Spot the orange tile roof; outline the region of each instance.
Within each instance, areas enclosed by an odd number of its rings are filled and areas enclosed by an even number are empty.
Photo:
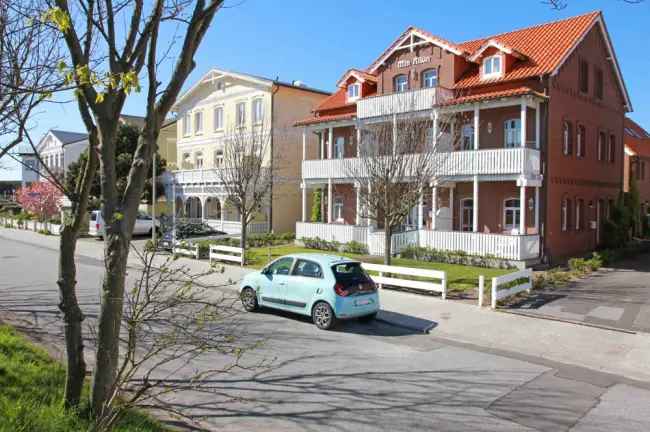
[[[347,103],[346,90],[342,88],[340,88],[330,96],[326,98],[316,107],[315,111],[324,111],[343,107],[356,105],[353,103]]]
[[[468,52],[474,52],[491,39],[511,48],[526,56],[528,60],[515,63],[512,69],[496,81],[503,82],[523,79],[551,73],[557,68],[575,45],[600,16],[600,12],[598,11],[562,20],[553,22],[461,43],[460,46]],[[456,88],[465,88],[484,84],[480,81],[478,65],[471,68],[469,72],[456,83]]]
[[[636,154],[641,156],[650,157],[650,134],[643,128],[631,119],[626,117],[624,126],[625,130],[624,135],[624,144]]]
[[[322,123],[331,121],[335,121],[348,119],[352,119],[356,117],[356,112],[350,112],[348,113],[337,114],[329,115],[321,115],[317,117],[310,117],[296,122],[294,126],[304,126],[314,124]]]
[[[441,104],[441,106],[459,105],[460,104],[477,102],[508,97],[513,97],[531,94],[540,97],[546,97],[543,95],[528,87],[518,87],[516,88],[501,90],[486,91],[479,93],[460,96],[449,100]]]

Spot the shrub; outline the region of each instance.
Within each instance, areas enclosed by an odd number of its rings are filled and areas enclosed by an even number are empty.
[[[52,235],[52,232],[48,229],[44,228],[46,229],[39,229],[37,232],[37,233],[45,235]]]
[[[349,242],[344,244],[343,247],[343,252],[347,253],[363,255],[367,255],[368,253],[368,249],[366,245],[362,243],[355,241],[351,241]]]
[[[156,246],[152,240],[150,239],[148,240],[147,240],[145,244],[144,249],[147,252],[153,252],[156,250]]]
[[[471,255],[464,251],[446,251],[430,248],[412,245],[407,247],[401,251],[400,256],[404,258],[412,259],[429,262],[435,262],[453,264],[470,265],[478,267],[493,267],[505,269],[510,269],[514,267],[508,262],[492,255],[479,256]]]
[[[328,241],[317,237],[311,238],[305,237],[301,239],[306,248],[313,249],[328,251],[340,251],[341,243],[337,241]]]

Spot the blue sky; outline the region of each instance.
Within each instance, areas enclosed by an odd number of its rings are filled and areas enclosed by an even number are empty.
[[[647,78],[650,64],[647,48],[650,41],[650,0],[640,5],[629,5],[620,0],[568,0],[568,7],[560,11],[553,10],[539,0],[501,0],[490,2],[482,0],[465,0],[450,2],[412,0],[408,2],[381,0],[334,0],[327,2],[304,0],[282,0],[278,2],[267,0],[226,0],[231,7],[222,10],[216,17],[196,58],[197,67],[186,84],[186,88],[213,66],[288,81],[298,79],[313,87],[331,90],[344,71],[350,67],[365,68],[409,25],[415,25],[452,41],[459,42],[580,14],[598,9],[603,11],[635,110],[630,116],[650,130],[650,105],[645,98],[650,92],[650,82]],[[84,131],[74,104],[47,104],[35,121],[34,136],[40,137],[50,128]],[[144,93],[129,96],[124,112],[128,114],[144,114]]]

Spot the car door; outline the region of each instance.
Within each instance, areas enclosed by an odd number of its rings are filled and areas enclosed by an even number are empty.
[[[285,293],[285,305],[293,310],[306,313],[310,313],[310,308],[313,298],[324,289],[324,280],[322,267],[317,262],[305,259],[297,259],[288,282]]]
[[[259,298],[263,304],[271,307],[285,309],[286,305],[284,304],[286,287],[291,269],[294,261],[294,257],[282,257],[273,262],[264,269],[261,273],[261,280],[259,290]]]

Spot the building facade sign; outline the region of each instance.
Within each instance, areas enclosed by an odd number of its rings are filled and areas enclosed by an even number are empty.
[[[411,66],[411,65],[415,66],[416,65],[427,63],[431,61],[431,56],[425,56],[421,57],[415,57],[414,59],[410,60],[409,59],[399,60],[397,63],[397,67],[401,69],[402,68],[406,68]]]

